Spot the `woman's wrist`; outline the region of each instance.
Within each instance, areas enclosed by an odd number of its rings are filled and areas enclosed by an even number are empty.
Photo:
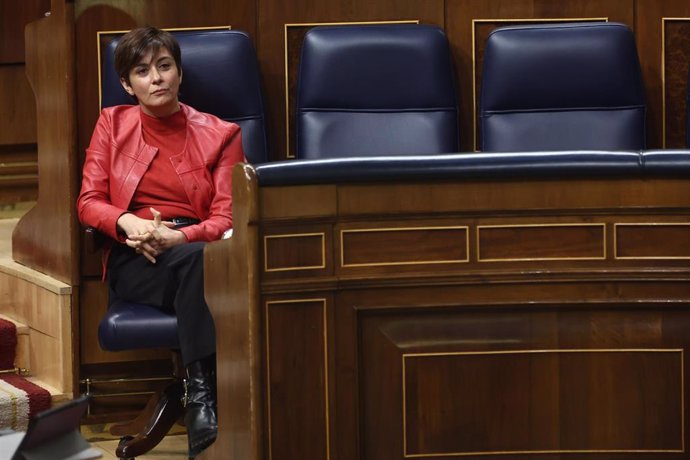
[[[116,222],[116,227],[118,231],[126,235],[127,235],[127,231],[126,229],[127,225],[127,221],[129,220],[131,216],[134,216],[130,213],[126,212],[119,216]]]

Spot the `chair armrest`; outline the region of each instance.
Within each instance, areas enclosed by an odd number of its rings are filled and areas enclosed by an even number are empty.
[[[85,236],[85,246],[87,253],[92,254],[97,252],[102,249],[104,245],[106,240],[106,236],[93,227],[89,227],[91,226],[85,228],[84,232]]]

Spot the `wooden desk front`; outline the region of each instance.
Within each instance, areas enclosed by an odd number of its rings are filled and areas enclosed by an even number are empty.
[[[687,180],[672,178],[556,178],[261,187],[251,166],[237,166],[234,176],[234,237],[208,246],[206,256],[207,296],[218,330],[219,438],[203,458],[210,459],[334,460],[451,459],[690,459],[686,449],[686,352],[690,346],[690,197]]]

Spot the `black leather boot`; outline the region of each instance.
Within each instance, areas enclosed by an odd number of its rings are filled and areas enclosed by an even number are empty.
[[[217,433],[217,411],[216,386],[215,357],[196,361],[186,367],[187,379],[186,378],[185,413],[184,420],[188,434],[189,458],[192,459],[215,441]]]

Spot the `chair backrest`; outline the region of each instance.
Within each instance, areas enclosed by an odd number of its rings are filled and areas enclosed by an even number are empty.
[[[516,26],[497,29],[490,33],[486,43],[480,95],[481,151],[525,151],[586,149],[609,150],[637,150],[645,148],[645,106],[643,82],[633,34],[626,25],[614,23],[572,23],[568,24]]]
[[[269,160],[264,106],[261,89],[259,70],[254,49],[250,39],[245,32],[223,29],[171,31],[180,44],[184,77],[180,89],[180,100],[200,111],[215,115],[222,119],[239,124],[242,130],[243,146],[248,160],[255,165]],[[124,90],[114,69],[114,53],[119,37],[108,44],[101,65],[101,108],[123,104],[134,104],[133,100]]]
[[[306,33],[301,56],[297,96],[297,158],[304,159],[375,155],[432,154],[454,152],[458,150],[458,113],[455,78],[448,43],[443,31],[437,27],[409,24],[383,25],[316,27]]]

